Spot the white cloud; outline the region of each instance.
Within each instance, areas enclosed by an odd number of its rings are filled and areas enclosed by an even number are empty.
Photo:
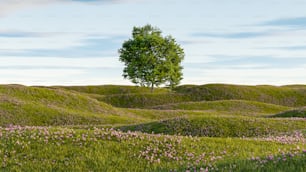
[[[60,35],[55,35],[43,37],[20,37],[4,38],[0,38],[0,41],[1,49],[19,51],[23,50],[40,49],[62,49],[82,45],[82,41],[84,40],[84,36],[77,36],[68,34],[66,35],[62,34]]]
[[[116,76],[113,76],[112,73],[109,73],[108,76],[101,76],[104,74],[99,73],[97,76],[89,71],[81,69],[0,69],[0,84],[13,84],[36,85],[95,85],[112,84],[129,85],[133,85],[127,80],[123,79],[120,75]],[[90,75],[87,74],[90,73]]]
[[[194,42],[191,44],[185,44],[184,48],[186,52],[186,55],[198,53],[199,54],[203,54],[203,56],[215,55],[236,56],[242,57],[257,56],[262,56],[280,58],[305,58],[306,49],[292,50],[284,48],[283,49],[271,48],[268,47],[277,47],[300,46],[306,44],[306,40],[304,36],[306,33],[306,31],[302,30],[294,31],[288,30],[284,31],[272,33],[265,36],[249,38],[237,39],[218,38],[206,37],[190,37],[187,41]],[[203,43],[204,40],[207,43]]]
[[[185,75],[185,79],[181,82],[184,84],[196,84],[219,83],[231,83],[235,84],[256,85],[266,84],[275,85],[300,84],[305,84],[306,72],[306,68],[299,68],[285,69],[280,69],[193,69],[192,71],[193,75]],[[197,75],[193,74],[197,73]]]
[[[58,0],[0,0],[0,16],[6,15],[8,13],[16,11],[21,9],[38,6],[43,5],[51,4],[52,3],[60,1]]]
[[[96,2],[94,1],[89,1],[83,0],[85,1],[78,0],[80,1],[74,0],[0,0],[0,17],[8,14],[9,13],[23,9],[28,8],[38,7],[40,6],[53,4],[60,3],[86,3],[90,2],[90,3],[94,4],[102,2],[109,3],[116,3],[131,2],[135,3],[143,1],[144,0],[97,0]]]
[[[36,68],[42,68],[47,67],[51,68],[54,67],[59,68],[63,67],[70,68],[115,68],[123,66],[119,63],[118,57],[93,57],[75,58],[71,58],[49,57],[0,57],[1,62],[0,64],[0,68],[3,67],[11,66],[16,68],[20,67],[21,68],[30,67],[35,69]]]
[[[124,80],[121,75],[122,69],[122,64],[118,61],[118,57],[110,57],[100,58],[96,57],[90,58],[70,58],[48,57],[43,58],[25,57],[0,57],[0,84],[9,84],[16,83],[28,85],[83,85],[106,84],[131,84],[128,80]]]

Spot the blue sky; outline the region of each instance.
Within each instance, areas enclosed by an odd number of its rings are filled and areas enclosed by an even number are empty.
[[[184,49],[186,55],[183,63],[184,69],[184,78],[181,84],[196,84],[219,83],[244,84],[254,85],[259,84],[284,85],[289,84],[306,84],[306,0],[259,0],[255,1],[243,0],[230,1],[226,0],[97,0],[0,0],[0,84],[14,83],[28,85],[75,85],[120,84],[132,84],[122,78],[123,65],[119,61],[117,52],[124,40],[130,38],[133,26],[141,26],[149,24],[159,27],[165,35],[172,35]]]

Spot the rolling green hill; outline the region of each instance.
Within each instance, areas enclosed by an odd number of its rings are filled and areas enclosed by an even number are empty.
[[[216,99],[247,98],[251,99],[250,95],[255,95],[260,94],[259,100],[269,100],[265,98],[278,93],[278,98],[272,99],[273,101],[282,100],[282,96],[290,94],[293,95],[287,99],[296,100],[294,104],[302,104],[306,97],[302,93],[305,91],[303,86],[284,86],[287,88],[267,86],[236,86],[228,85],[180,86],[173,92],[166,89],[157,89],[152,93],[146,88],[127,86],[86,86],[64,87],[29,87],[18,85],[0,85],[0,125],[10,124],[33,125],[78,125],[97,124],[101,125],[108,124],[130,124],[184,116],[189,116],[194,115],[198,116],[205,115],[230,115],[263,116],[277,114],[291,109],[291,108],[283,106],[252,101],[236,100],[200,101],[202,99]],[[112,105],[121,107],[144,108],[150,108],[145,110],[135,109],[116,108]],[[189,102],[195,100],[199,102]]]
[[[187,95],[191,95],[196,100],[205,100],[209,101],[216,100],[230,100],[234,99],[239,100],[248,100],[269,103],[280,105],[296,107],[302,106],[306,106],[306,87],[301,85],[297,86],[296,85],[290,86],[281,87],[271,86],[247,86],[237,85],[215,84],[209,84],[207,85],[198,86],[194,85],[180,86],[175,89],[176,92]]]
[[[178,87],[171,91],[167,89],[157,89],[152,93],[146,88],[127,86],[82,86],[28,87],[20,85],[0,85],[0,163],[0,171],[129,171],[205,171],[274,171],[305,172],[306,133],[305,108],[306,101],[305,86],[301,85],[295,85],[279,87],[267,86],[246,86],[214,84],[200,86],[188,85]]]
[[[212,137],[255,137],[269,135],[276,135],[288,132],[293,132],[293,131],[306,129],[306,124],[305,120],[278,119],[264,118],[259,118],[236,116],[229,116],[211,115],[207,116],[203,115],[201,116],[192,116],[177,118],[170,119],[135,125],[125,126],[119,128],[124,131],[139,131],[149,133],[159,133],[175,135],[207,136]]]
[[[123,86],[95,86],[73,87],[65,87],[63,88],[88,93],[92,97],[98,100],[112,105],[117,107],[132,108],[149,108],[153,106],[176,103],[195,101],[204,101],[227,100],[245,100],[261,102],[292,107],[299,107],[306,106],[306,87],[302,85],[296,85],[279,87],[273,86],[247,86],[237,85],[215,84],[210,84],[206,85],[183,85],[176,88],[172,91],[165,89],[157,89],[151,94],[148,89],[139,87]],[[120,95],[120,89],[122,92]]]
[[[291,108],[283,106],[252,101],[240,100],[219,100],[217,101],[210,101],[192,102],[188,102],[162,105],[153,107],[154,109],[171,110],[195,110],[208,111],[208,110],[212,111],[231,112],[232,114],[249,115],[260,115],[273,114],[277,113],[291,109]]]
[[[60,89],[52,89],[32,87],[27,87],[19,85],[0,85],[0,125],[14,124],[23,125],[69,125],[92,124],[104,124],[125,123],[129,123],[137,121],[137,117],[131,118],[119,110],[114,108],[110,105],[100,102],[85,95]]]
[[[113,85],[101,85],[99,86],[59,86],[56,88],[63,88],[69,90],[73,90],[79,92],[91,94],[105,95],[124,94],[136,94],[151,93],[151,92],[150,88],[144,87],[133,86]],[[156,88],[155,90],[154,88],[154,93],[166,93],[170,92],[170,90],[163,88]]]

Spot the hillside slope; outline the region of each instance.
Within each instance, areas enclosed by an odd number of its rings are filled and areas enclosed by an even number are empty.
[[[124,94],[138,94],[151,93],[151,89],[146,87],[131,86],[117,85],[99,85],[95,86],[58,86],[55,88],[62,88],[68,90],[73,90],[79,92],[91,94],[105,95]],[[163,88],[155,88],[154,91],[154,93],[166,93],[170,92],[170,90]]]
[[[282,100],[284,95],[291,94],[287,102],[292,105],[290,100],[294,100],[295,104],[302,104],[306,99],[302,93],[305,91],[303,86],[286,86],[285,88],[268,86],[243,86],[221,85],[187,86],[181,86],[172,92],[166,89],[157,89],[156,92],[150,93],[149,89],[129,86],[110,86],[46,87],[28,87],[20,85],[0,85],[0,125],[14,124],[23,125],[119,125],[132,124],[172,118],[185,116],[222,115],[264,116],[276,114],[293,109],[289,107],[282,106],[252,101],[247,101],[242,99],[252,99],[251,95],[257,93],[261,95],[258,99],[262,100],[277,93],[280,95],[276,98],[272,98],[273,102],[277,100]],[[217,101],[200,101],[203,99],[211,100],[218,99],[226,99]],[[230,100],[233,98],[239,98],[243,100]],[[131,108],[143,108],[141,109],[126,109],[126,107]],[[113,105],[125,108],[116,108],[111,105]],[[121,95],[119,90],[125,90]],[[233,89],[237,89],[236,92],[231,91]],[[242,91],[245,90],[251,89],[251,91]],[[268,92],[269,88],[273,91]]]
[[[137,121],[137,118],[131,118],[118,109],[116,109],[111,106],[81,94],[71,92],[60,89],[52,89],[32,87],[27,87],[19,85],[0,85],[0,125],[14,124],[23,125],[64,125],[97,124],[129,123]]]
[[[214,115],[216,116],[208,115],[209,116],[203,115],[201,116],[192,116],[176,118],[164,120],[141,124],[135,125],[124,126],[119,128],[124,131],[139,131],[149,133],[160,133],[174,135],[198,136],[221,137],[255,137],[269,135],[277,135],[282,133],[293,132],[297,130],[306,130],[306,121],[302,119],[298,120],[294,119],[284,119],[264,118],[260,118],[237,116],[226,116]]]
[[[172,110],[195,110],[208,111],[229,112],[233,114],[246,115],[257,115],[255,116],[261,115],[274,114],[291,109],[291,108],[284,106],[277,105],[259,102],[242,100],[220,100],[216,101],[211,101],[189,102],[179,103],[173,104],[169,104],[152,107],[153,109]]]
[[[240,100],[249,100],[274,104],[288,106],[296,107],[301,106],[306,106],[306,87],[301,85],[295,86],[297,85],[280,87],[264,85],[260,86],[247,86],[237,85],[215,84],[209,84],[207,85],[203,85],[199,86],[193,85],[180,86],[175,89],[175,91],[182,94],[191,95],[196,100],[209,100],[207,101],[216,100],[229,100],[233,99]]]
[[[210,84],[206,85],[183,85],[176,88],[171,92],[166,90],[161,90],[157,89],[154,93],[150,93],[147,91],[142,91],[143,88],[135,87],[124,87],[130,89],[130,91],[124,91],[128,94],[118,94],[118,92],[111,94],[114,91],[105,92],[95,91],[92,90],[99,90],[98,88],[88,91],[84,91],[85,88],[79,90],[92,94],[91,95],[92,97],[117,107],[132,108],[148,108],[155,106],[173,103],[177,103],[195,101],[204,101],[227,100],[245,100],[261,102],[292,107],[299,107],[306,106],[306,87],[302,85],[285,86],[281,87],[271,86],[247,86],[237,85],[215,84]]]

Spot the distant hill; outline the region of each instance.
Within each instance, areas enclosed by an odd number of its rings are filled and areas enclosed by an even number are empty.
[[[305,106],[306,104],[306,86],[301,85],[297,86],[298,85],[280,87],[274,86],[247,86],[237,85],[215,84],[210,84],[206,85],[196,86],[197,85],[180,86],[174,90],[178,93],[190,95],[196,100],[229,100],[233,99],[240,100],[249,100],[274,104],[294,107]]]
[[[79,92],[91,94],[106,95],[128,94],[138,94],[151,93],[151,92],[150,88],[144,87],[133,86],[113,85],[100,85],[96,86],[59,86],[55,88],[63,88],[69,90],[73,90]],[[168,89],[160,88],[156,88],[154,91],[154,93],[168,93],[171,91]]]
[[[178,117],[187,116],[219,115],[250,116],[258,117],[284,113],[295,112],[295,107],[306,106],[306,87],[301,85],[277,87],[271,86],[246,86],[214,84],[200,86],[190,85],[179,86],[174,91],[164,88],[156,89],[152,94],[148,88],[129,86],[110,85],[100,86],[76,86],[64,87],[60,86],[52,87],[28,87],[20,85],[0,85],[0,126],[11,124],[26,125],[118,125],[137,124]],[[300,115],[291,115],[296,116],[302,117]],[[134,109],[125,109],[127,108],[136,108]],[[289,115],[281,115],[286,117]]]
[[[0,85],[0,151],[1,171],[173,171],[237,171],[276,171],[305,172],[305,145],[306,123],[305,108],[306,102],[305,85],[294,85],[278,87],[272,86],[246,86],[217,84],[200,85],[184,85],[171,90],[164,88],[156,89],[152,94],[148,88],[115,85],[95,86],[59,86],[47,87],[39,86],[31,87],[19,85]]]
[[[165,89],[156,89],[152,94],[147,88],[128,86],[97,86],[63,87],[63,88],[76,91],[87,93],[92,97],[117,107],[134,108],[147,108],[155,106],[173,103],[196,101],[234,100],[247,100],[267,103],[293,107],[299,107],[306,106],[306,86],[302,85],[282,86],[282,87],[262,85],[260,86],[245,86],[239,85],[217,84],[210,84],[206,85],[183,85],[176,88],[172,91]]]
[[[284,106],[277,105],[259,102],[254,101],[242,100],[218,100],[216,101],[210,101],[188,102],[179,103],[171,104],[167,104],[153,107],[151,107],[155,109],[166,110],[191,110],[212,111],[216,111],[229,112],[241,115],[248,115],[252,114],[256,115],[265,114],[273,114],[291,109],[291,108]]]

